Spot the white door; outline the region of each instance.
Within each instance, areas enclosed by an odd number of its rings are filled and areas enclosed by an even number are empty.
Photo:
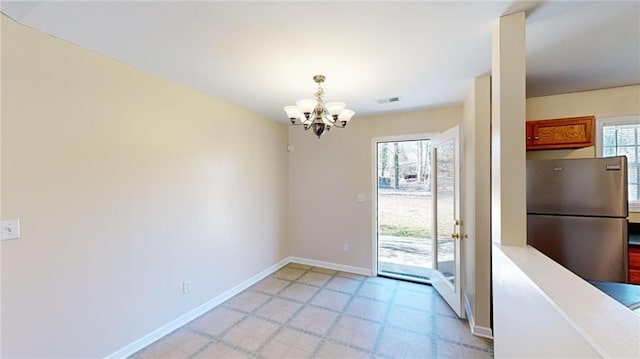
[[[460,127],[456,126],[432,138],[432,169],[433,243],[434,265],[431,281],[433,286],[461,319],[465,317],[462,291],[463,283],[461,264],[461,242],[466,236],[463,230],[461,215],[460,198],[461,142]]]

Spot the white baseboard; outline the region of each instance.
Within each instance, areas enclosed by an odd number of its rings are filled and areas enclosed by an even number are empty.
[[[491,328],[478,326],[474,326],[472,329],[472,334],[476,335],[477,336],[486,338],[490,339],[494,339],[493,337],[493,333]]]
[[[148,334],[113,353],[107,356],[108,359],[125,358],[131,355],[191,321],[219,305],[273,273],[291,262],[337,270],[359,274],[367,276],[371,276],[371,270],[368,269],[309,259],[297,257],[288,257],[275,264],[219,295]]]
[[[157,329],[150,333],[109,355],[105,358],[125,358],[131,355],[166,335],[228,300],[234,296],[258,282],[291,262],[290,257],[288,257],[275,264],[219,295]]]
[[[466,294],[464,297],[464,303],[466,315],[469,325],[471,332],[473,332],[473,328],[475,327],[475,319],[470,307],[469,297]]]
[[[289,262],[299,263],[311,266],[323,267],[324,268],[341,271],[348,272],[365,276],[371,276],[373,272],[369,269],[339,264],[335,263],[316,260],[298,257],[289,257]]]
[[[478,336],[490,339],[493,339],[492,329],[486,327],[476,326],[474,317],[472,314],[469,301],[469,297],[465,295],[465,310],[469,324],[470,329],[472,334]]]

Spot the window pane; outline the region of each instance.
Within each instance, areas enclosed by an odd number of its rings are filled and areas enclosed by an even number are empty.
[[[619,126],[617,133],[617,145],[619,146],[632,145],[636,145],[635,135],[636,131],[635,130],[635,126],[632,127],[628,126]]]
[[[629,166],[628,169],[628,183],[629,185],[638,183],[638,168],[635,166]]]
[[[616,156],[616,148],[614,147],[604,147],[603,150],[603,157],[609,157]]]
[[[603,127],[603,146],[615,146],[616,144],[616,131],[615,126],[605,126],[607,127]]]
[[[613,124],[616,122],[604,122],[602,128],[602,134],[600,138],[602,153],[597,154],[603,157],[622,155],[627,156],[628,165],[629,203],[640,203],[640,133],[640,116],[636,121],[631,122],[627,120],[621,124]]]
[[[627,158],[628,163],[635,163],[636,161],[636,147],[633,147],[629,146],[627,147],[618,147],[617,152],[618,155],[625,155]]]

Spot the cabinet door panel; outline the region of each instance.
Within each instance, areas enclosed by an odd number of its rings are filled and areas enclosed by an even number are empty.
[[[632,284],[640,284],[640,249],[635,247],[630,247],[628,250],[629,261],[628,264],[629,271],[628,272],[628,282]]]
[[[581,117],[562,119],[538,121],[532,121],[527,124],[527,132],[531,134],[532,139],[530,143],[527,147],[528,150],[547,149],[577,148],[590,146],[594,145],[594,116],[588,116],[586,117]]]
[[[637,269],[640,270],[640,249],[633,248],[629,248],[628,254],[629,256],[629,268]]]

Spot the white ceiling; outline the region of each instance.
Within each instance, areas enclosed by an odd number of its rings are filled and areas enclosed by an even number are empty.
[[[326,74],[325,99],[345,101],[359,115],[436,107],[462,102],[473,78],[491,72],[491,31],[500,16],[520,10],[527,10],[527,97],[611,87],[640,83],[640,2],[589,1],[585,2],[551,1],[383,2],[162,2],[16,2],[2,1],[0,9],[15,20],[136,67],[262,114],[275,120],[286,121],[282,107],[302,98],[311,98],[316,88],[312,75]],[[400,97],[400,102],[378,104],[377,99]]]

